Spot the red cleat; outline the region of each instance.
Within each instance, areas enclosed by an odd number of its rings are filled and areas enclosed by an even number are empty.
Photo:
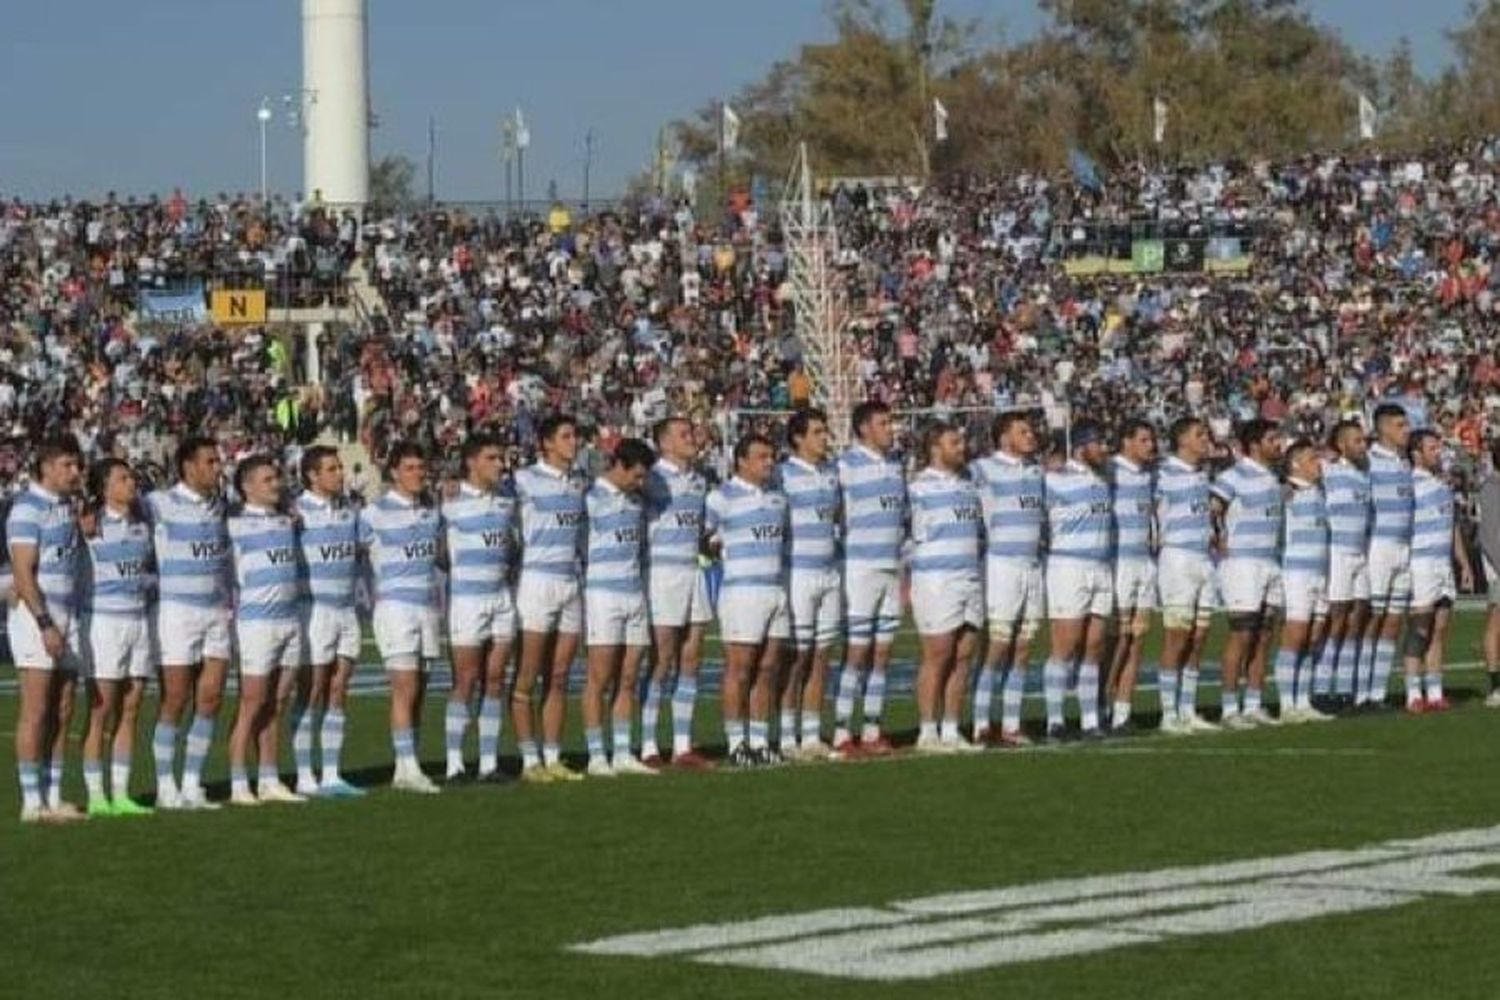
[[[859,752],[860,756],[877,757],[890,756],[896,752],[895,748],[883,734],[870,741],[861,741],[859,745]]]
[[[847,761],[859,759],[863,752],[861,745],[855,739],[849,738],[838,742],[832,747],[831,759],[838,761]]]
[[[1408,702],[1406,706],[1406,713],[1414,715],[1419,715],[1426,714],[1430,709],[1426,702],[1419,700]]]
[[[1029,747],[1031,743],[1030,739],[1018,730],[1013,731],[1001,730],[993,739],[992,746],[1010,749]]]
[[[1428,713],[1434,713],[1447,712],[1452,708],[1451,704],[1446,697],[1440,697],[1436,699],[1428,699],[1425,703],[1425,711]]]
[[[690,750],[683,753],[674,755],[672,759],[672,766],[679,769],[703,771],[713,769],[714,765],[710,759],[694,750]]]
[[[662,769],[665,765],[663,758],[658,754],[652,754],[642,758],[641,763],[654,771]]]

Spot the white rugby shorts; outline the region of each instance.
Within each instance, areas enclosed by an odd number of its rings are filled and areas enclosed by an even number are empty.
[[[208,659],[229,660],[232,649],[230,626],[231,613],[227,607],[207,608],[189,605],[160,603],[155,610],[154,630],[160,662],[164,666],[194,666]]]
[[[1131,558],[1117,561],[1114,568],[1114,597],[1117,614],[1122,616],[1155,609],[1157,605],[1157,575],[1155,563],[1148,559]]]
[[[791,620],[792,637],[798,649],[825,648],[836,642],[843,627],[843,589],[840,575],[835,570],[822,571],[793,568],[790,574],[789,587],[789,609]]]
[[[502,584],[496,592],[485,596],[464,595],[451,597],[447,609],[447,620],[450,645],[456,647],[479,647],[488,642],[507,642],[513,639],[516,629],[516,613],[509,588]]]
[[[780,588],[754,587],[725,588],[720,593],[718,607],[722,642],[758,645],[771,638],[784,639],[790,637],[790,616],[786,592]]]
[[[1410,551],[1409,545],[1375,538],[1371,543],[1368,559],[1371,604],[1378,609],[1404,609],[1411,600],[1413,587]]]
[[[81,625],[84,642],[85,658],[89,676],[100,681],[119,681],[127,679],[148,679],[153,676],[152,645],[149,619],[143,611],[140,615],[118,614],[94,614],[84,618]]]
[[[847,642],[849,646],[860,647],[873,644],[887,645],[893,642],[900,625],[902,614],[899,572],[895,570],[879,570],[845,566],[844,575],[844,593],[847,622]]]
[[[7,618],[7,636],[10,647],[12,662],[19,668],[66,672],[79,672],[83,664],[80,623],[77,617],[60,609],[49,611],[55,626],[64,638],[64,650],[56,662],[47,652],[34,617],[24,604],[18,603],[10,607]]]
[[[1078,620],[1090,617],[1108,617],[1114,613],[1114,583],[1112,569],[1108,563],[1062,557],[1050,557],[1046,565],[1046,603],[1051,620]]]
[[[299,667],[301,659],[300,622],[296,620],[283,621],[271,620],[242,620],[235,623],[241,674],[254,677],[266,676],[278,669]]]
[[[1009,641],[1012,634],[1028,625],[1032,631],[1047,615],[1044,574],[1040,564],[1033,561],[997,559],[987,559],[985,586],[986,612],[991,633]]]
[[[1200,612],[1215,609],[1219,604],[1218,589],[1212,561],[1206,553],[1200,553],[1174,548],[1163,548],[1158,558],[1158,588],[1161,609],[1196,619]]]
[[[440,654],[439,637],[439,613],[434,607],[389,601],[377,601],[372,620],[373,630],[379,652],[387,670],[416,670],[424,668],[426,660],[435,658]]]
[[[358,615],[354,607],[341,608],[313,603],[304,606],[302,613],[302,642],[301,661],[304,665],[323,666],[332,664],[339,658],[357,662],[361,653],[362,637]]]
[[[517,590],[516,603],[521,628],[526,631],[546,634],[557,633],[579,634],[582,628],[583,611],[581,589],[577,579],[548,575],[532,574],[522,576]]]
[[[588,646],[645,646],[649,644],[647,603],[644,595],[597,590],[585,588],[585,619],[586,642]]]
[[[1357,553],[1335,549],[1330,551],[1327,593],[1329,601],[1334,603],[1369,602],[1371,591],[1367,556],[1363,552]]]
[[[983,629],[986,619],[985,597],[982,581],[978,575],[961,575],[942,573],[914,573],[912,579],[912,608],[916,627],[920,635],[941,635],[954,632],[965,626]]]
[[[649,570],[647,583],[650,620],[653,627],[683,628],[692,625],[705,625],[712,621],[713,613],[702,571],[696,566],[665,566]]]
[[[1267,607],[1281,607],[1283,598],[1281,568],[1273,561],[1235,557],[1228,557],[1219,566],[1219,584],[1225,610],[1231,613],[1258,613]]]
[[[1446,601],[1450,602],[1457,598],[1457,589],[1451,561],[1422,558],[1414,558],[1410,565],[1412,588],[1411,606],[1416,608],[1431,609]]]
[[[1283,571],[1282,581],[1284,616],[1288,622],[1310,622],[1315,618],[1325,616],[1328,611],[1328,578],[1321,574],[1295,571]]]

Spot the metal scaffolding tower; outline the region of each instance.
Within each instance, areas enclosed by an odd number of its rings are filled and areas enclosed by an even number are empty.
[[[781,200],[780,220],[786,243],[789,283],[796,335],[800,343],[806,368],[812,380],[814,401],[828,413],[831,434],[839,444],[846,442],[850,432],[850,417],[859,389],[856,353],[849,342],[847,298],[841,275],[836,270],[838,240],[830,206],[816,198],[805,143],[800,143]]]

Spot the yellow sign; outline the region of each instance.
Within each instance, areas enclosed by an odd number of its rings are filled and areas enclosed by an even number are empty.
[[[222,289],[211,292],[211,310],[213,321],[219,325],[244,325],[263,324],[266,320],[266,292],[262,289],[248,289],[242,290]]]

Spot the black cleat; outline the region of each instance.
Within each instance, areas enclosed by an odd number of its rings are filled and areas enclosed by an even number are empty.
[[[748,769],[756,766],[757,762],[755,755],[746,742],[741,742],[734,747],[729,756],[728,762],[731,767],[742,769]]]
[[[445,777],[442,783],[445,787],[461,787],[471,785],[475,783],[474,777],[466,770],[459,772],[450,774]]]
[[[1049,743],[1064,743],[1070,741],[1070,733],[1064,724],[1055,724],[1049,726],[1046,732],[1045,741]]]
[[[504,771],[497,768],[496,770],[480,775],[476,781],[480,784],[494,786],[507,786],[515,783],[515,779]]]
[[[1088,743],[1103,743],[1106,737],[1103,731],[1097,728],[1091,728],[1081,732],[1078,737],[1081,741]]]

